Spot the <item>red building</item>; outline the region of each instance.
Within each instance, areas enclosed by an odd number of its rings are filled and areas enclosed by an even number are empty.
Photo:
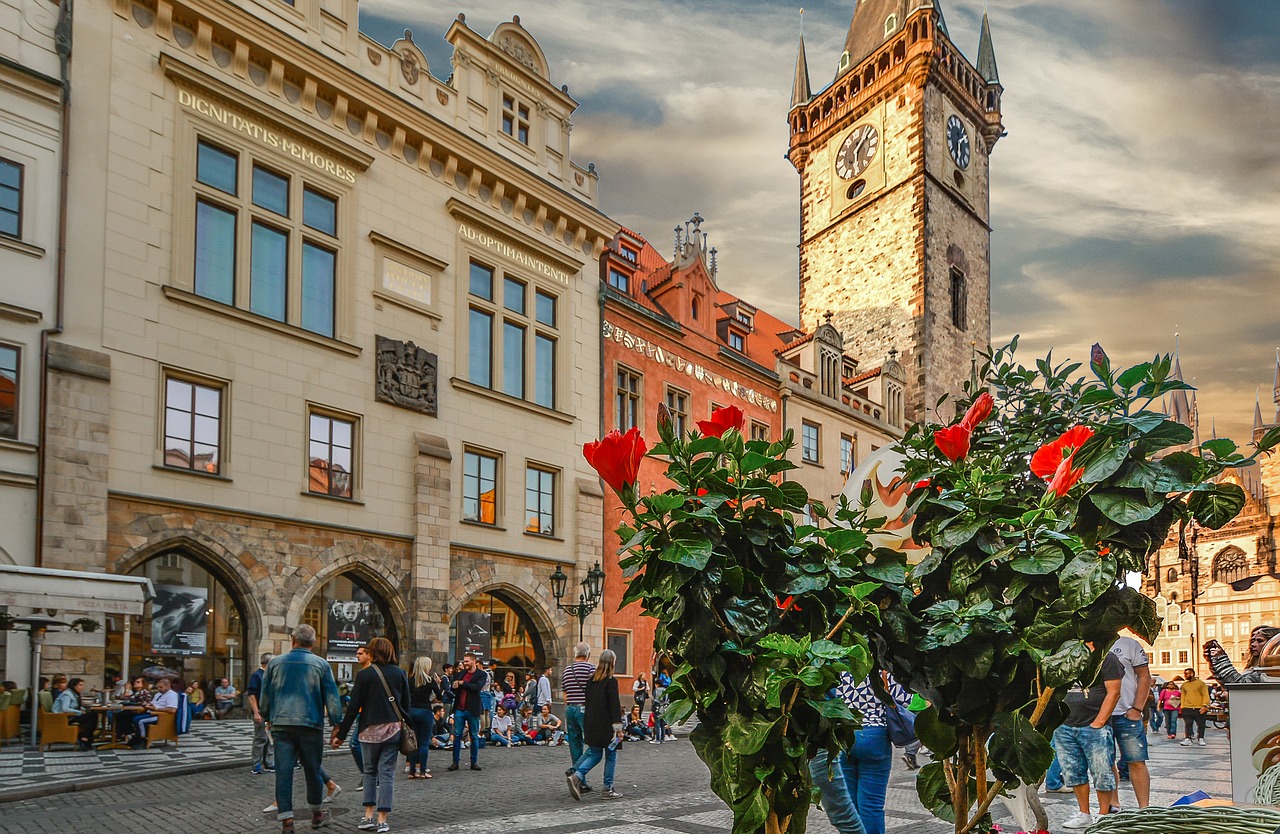
[[[780,334],[799,334],[794,328],[716,287],[715,249],[708,251],[697,213],[676,236],[676,260],[669,262],[640,235],[623,228],[602,257],[603,324],[604,430],[639,427],[651,446],[657,439],[657,408],[664,402],[682,433],[691,430],[717,407],[738,406],[745,414],[750,438],[776,438],[781,435],[782,419],[776,351],[784,345]],[[619,567],[617,528],[623,517],[621,502],[610,491],[605,500],[604,597],[605,646],[618,653],[618,677],[628,679],[652,673],[654,621],[642,615],[639,604],[618,610],[626,586]],[[662,490],[668,486],[660,462],[645,460],[638,483],[641,491]]]

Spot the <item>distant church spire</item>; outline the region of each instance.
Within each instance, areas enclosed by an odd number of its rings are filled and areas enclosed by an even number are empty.
[[[807,65],[807,61],[803,33],[803,7],[800,11],[801,19],[801,31],[795,69],[791,102],[791,108],[806,104],[812,96]]]
[[[1264,425],[1261,412],[1260,403],[1260,394],[1256,389],[1255,394],[1255,411],[1253,425],[1253,430],[1256,432],[1260,430]]]
[[[1280,425],[1280,348],[1276,348],[1276,364],[1273,388],[1273,398],[1276,405],[1275,423]]]
[[[999,76],[992,41],[988,17],[984,10],[982,22],[976,69],[988,84],[999,84]]]
[[[1186,390],[1180,389],[1172,392],[1170,404],[1172,410],[1169,416],[1177,422],[1193,428],[1193,422],[1190,404]],[[1177,346],[1178,334],[1175,334],[1175,348],[1173,369],[1171,375],[1171,379],[1181,382],[1185,381],[1180,365],[1180,359]]]

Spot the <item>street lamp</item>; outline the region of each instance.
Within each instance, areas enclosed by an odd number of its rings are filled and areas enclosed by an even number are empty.
[[[580,642],[584,640],[585,619],[593,612],[600,602],[603,588],[604,574],[598,561],[587,573],[581,585],[578,603],[566,605],[561,603],[566,593],[568,577],[558,564],[550,578],[552,589],[558,608],[577,618],[580,625]]]
[[[19,617],[12,620],[15,625],[27,625],[32,651],[32,685],[33,699],[31,715],[31,743],[38,749],[38,724],[40,708],[37,697],[43,644],[49,628],[69,627],[69,624],[48,616],[33,614],[23,617]]]

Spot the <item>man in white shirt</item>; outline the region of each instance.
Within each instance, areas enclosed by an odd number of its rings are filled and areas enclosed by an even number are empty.
[[[537,686],[537,703],[540,709],[542,704],[549,705],[552,700],[552,694],[551,675],[553,667],[547,666],[538,681]]]
[[[160,714],[177,712],[180,702],[178,694],[172,690],[172,682],[167,678],[161,678],[157,683],[157,690],[148,707],[147,712],[141,713],[133,719],[136,737],[130,741],[135,746],[145,746],[148,726],[157,722]]]
[[[1147,763],[1149,757],[1146,731],[1143,720],[1144,708],[1152,690],[1148,656],[1138,641],[1132,637],[1121,635],[1113,645],[1110,652],[1121,662],[1124,672],[1119,700],[1112,713],[1111,725],[1120,756],[1121,770],[1127,769],[1139,808],[1149,806],[1150,788],[1150,775]]]

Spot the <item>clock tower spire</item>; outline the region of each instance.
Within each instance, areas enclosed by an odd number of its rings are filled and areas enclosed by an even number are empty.
[[[977,67],[953,45],[936,0],[858,0],[833,81],[823,90],[789,109],[790,157],[801,177],[800,327],[815,330],[829,310],[851,353],[869,362],[882,362],[895,347],[908,376],[905,417],[921,420],[943,394],[956,394],[968,378],[974,349],[984,349],[990,341],[989,154],[1002,134],[1000,86],[988,23],[984,19]]]

